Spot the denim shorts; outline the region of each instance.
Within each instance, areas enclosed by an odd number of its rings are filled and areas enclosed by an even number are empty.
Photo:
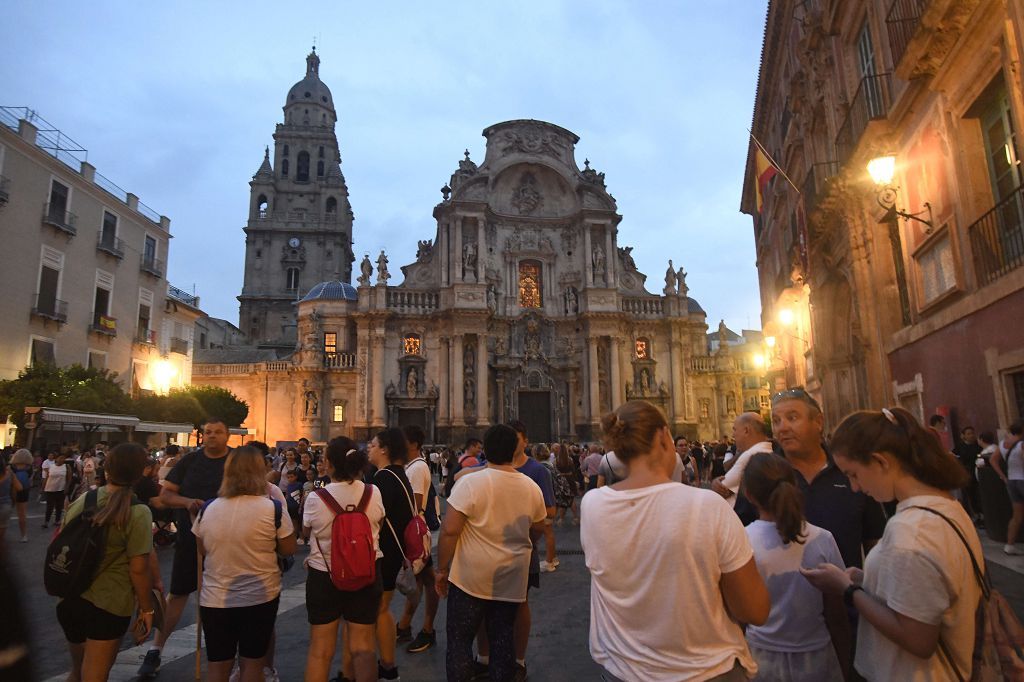
[[[1007,483],[1007,487],[1010,499],[1014,503],[1024,503],[1024,479],[1010,479]]]

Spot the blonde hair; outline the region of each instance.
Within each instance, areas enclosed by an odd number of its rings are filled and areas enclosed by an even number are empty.
[[[267,487],[266,478],[266,464],[261,452],[251,446],[243,446],[233,450],[227,457],[224,468],[224,474],[222,483],[218,491],[218,496],[226,498],[248,495],[262,496],[266,494]]]
[[[657,432],[669,425],[665,416],[660,409],[648,402],[640,400],[633,400],[625,403],[616,410],[607,414],[602,418],[603,440],[609,450],[613,450],[618,458],[624,462],[652,451]]]

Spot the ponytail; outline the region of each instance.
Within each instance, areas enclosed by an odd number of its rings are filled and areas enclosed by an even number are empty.
[[[333,439],[328,443],[326,457],[332,470],[332,479],[339,481],[353,481],[361,478],[368,462],[366,453],[357,449],[354,441],[347,437],[340,436]]]
[[[774,517],[777,530],[784,543],[804,543],[806,536],[804,528],[803,495],[797,486],[794,471],[788,461],[781,457],[772,453],[757,453],[750,458],[744,471],[743,482],[744,493],[754,504]]]
[[[93,524],[99,526],[113,525],[124,531],[131,521],[131,510],[134,493],[132,487],[142,477],[147,461],[147,452],[141,445],[134,443],[122,443],[112,449],[105,461],[105,468],[108,484],[116,488],[105,504],[94,517]]]

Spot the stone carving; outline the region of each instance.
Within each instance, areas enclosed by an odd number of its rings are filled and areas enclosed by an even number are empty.
[[[496,356],[503,356],[507,354],[507,343],[505,337],[497,337],[495,340],[494,351]]]
[[[728,331],[723,319],[721,320],[718,329],[718,336],[720,348],[726,348],[729,344],[727,336]]]
[[[567,254],[572,252],[575,248],[576,242],[576,235],[574,229],[567,227],[562,229],[560,237],[561,237],[562,247]]]
[[[475,275],[477,260],[477,249],[475,241],[466,241],[463,245],[463,260],[464,276],[470,276]]]
[[[432,240],[418,240],[417,252],[416,257],[418,263],[426,262],[430,260],[432,255]]]
[[[585,181],[586,181],[592,184],[598,185],[603,188],[606,186],[605,177],[605,173],[601,172],[599,173],[595,170],[590,168],[590,164],[589,159],[585,159],[585,168],[581,173]]]
[[[466,376],[464,379],[464,402],[467,413],[470,412],[474,412],[476,407],[476,392],[475,394],[476,384],[473,376]]]
[[[619,247],[619,253],[623,261],[624,269],[637,271],[635,262],[631,254],[633,247],[629,246],[624,247]]]
[[[536,179],[532,173],[526,171],[521,178],[519,185],[513,193],[511,203],[517,210],[520,215],[530,215],[543,205],[544,200],[542,195],[538,189]]]
[[[409,398],[414,398],[417,394],[417,371],[414,367],[409,370],[406,383],[406,393]]]
[[[479,301],[483,299],[483,295],[476,292],[462,291],[457,292],[457,297],[459,300],[472,301]]]
[[[496,295],[496,291],[494,285],[489,285],[486,292],[486,302],[488,310],[493,314],[496,310],[497,304]]]
[[[592,261],[594,270],[595,278],[601,273],[603,273],[605,266],[605,254],[600,244],[595,244],[593,248]]]
[[[306,416],[317,417],[318,413],[319,402],[318,397],[315,391],[310,390],[305,393],[304,408],[304,412]]]
[[[652,389],[650,373],[646,367],[640,371],[640,387],[642,395],[649,395]]]
[[[682,296],[688,296],[688,287],[686,283],[686,278],[687,274],[682,266],[678,270],[676,277],[677,278],[678,294]]]
[[[546,131],[535,125],[526,125],[515,131],[510,130],[503,133],[501,151],[505,154],[518,152],[528,154],[543,154],[558,158],[563,158],[566,145],[557,135]]]
[[[366,253],[360,265],[361,275],[357,280],[361,286],[368,286],[370,283],[372,275],[372,265],[368,255]]]
[[[377,268],[378,272],[377,285],[386,285],[390,275],[387,268],[388,260],[383,249],[382,249],[377,260]]]
[[[578,296],[574,287],[569,287],[565,293],[565,312],[568,314],[575,314],[579,312],[579,305]]]
[[[676,272],[672,260],[669,258],[668,267],[665,276],[665,282],[664,295],[671,295],[676,293]]]
[[[395,386],[393,381],[389,381],[389,383],[385,391],[385,396],[389,398],[393,397],[397,395],[397,389]]]

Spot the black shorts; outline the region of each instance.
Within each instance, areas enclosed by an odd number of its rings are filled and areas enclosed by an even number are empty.
[[[67,641],[74,644],[82,644],[87,640],[120,640],[128,630],[132,618],[119,616],[99,608],[80,596],[62,600],[57,606],[57,619],[63,630]]]
[[[540,573],[530,573],[528,580],[528,589],[540,589]]]
[[[382,572],[382,560],[378,559],[376,563],[376,578],[373,584],[356,591],[341,591],[336,588],[327,572],[309,568],[306,583],[306,603],[308,622],[312,625],[324,625],[342,619],[349,623],[369,625],[376,623],[383,589]]]
[[[396,584],[397,576],[401,569],[403,564],[403,558],[400,552],[396,552],[390,556],[386,551],[383,557],[378,563],[380,570],[382,581],[382,589],[386,592],[392,591],[396,589]]]
[[[260,659],[265,656],[271,641],[279,605],[279,596],[272,601],[252,606],[228,608],[200,607],[203,631],[206,640],[207,658],[211,663],[232,660],[238,655],[250,659]]]
[[[198,569],[197,565],[198,557],[196,539],[190,530],[179,528],[176,538],[173,560],[169,593],[172,595],[185,596],[189,595],[196,591],[198,584],[197,580]]]
[[[15,492],[15,503],[27,503],[29,500],[29,495],[30,491],[27,489],[23,489]]]

